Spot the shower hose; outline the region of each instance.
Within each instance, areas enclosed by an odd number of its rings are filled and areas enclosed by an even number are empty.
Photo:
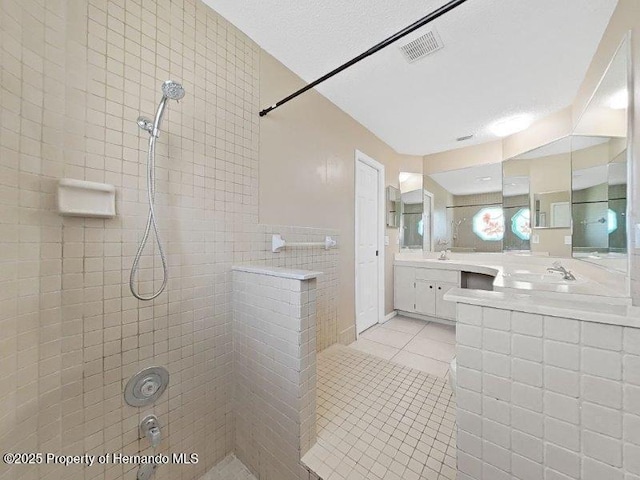
[[[145,301],[153,300],[161,294],[166,286],[168,277],[167,262],[158,231],[155,213],[155,147],[157,139],[156,135],[152,134],[149,137],[149,142],[147,168],[147,191],[149,210],[147,221],[143,237],[137,251],[131,268],[129,284],[131,292],[137,299]],[[152,229],[161,259],[163,271],[163,278],[162,283],[158,290],[147,296],[143,295],[138,291],[136,291],[135,280],[139,270],[139,263],[145,247],[148,241]]]

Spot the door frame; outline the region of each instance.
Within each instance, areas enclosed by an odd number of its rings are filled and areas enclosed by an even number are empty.
[[[359,336],[357,319],[359,301],[358,294],[358,255],[359,233],[358,228],[359,222],[357,205],[358,197],[357,193],[358,185],[358,171],[357,167],[358,161],[377,170],[378,174],[378,229],[377,242],[379,255],[378,256],[378,323],[383,323],[385,316],[385,244],[384,240],[385,234],[385,169],[384,165],[378,162],[356,148],[354,158],[354,199],[355,221],[354,227],[355,269],[355,324],[356,340]]]
[[[428,197],[430,206],[429,225],[430,238],[429,247],[429,252],[434,252],[434,246],[435,248],[433,231],[434,223],[434,194],[431,192],[423,188],[424,203],[426,204]],[[423,217],[424,215],[424,206],[423,208]],[[423,252],[424,250],[424,241],[423,243]]]

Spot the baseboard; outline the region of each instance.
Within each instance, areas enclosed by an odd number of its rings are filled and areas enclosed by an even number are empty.
[[[385,323],[393,318],[398,315],[398,312],[394,310],[390,313],[386,315],[385,316],[382,322],[379,323]]]
[[[422,320],[429,322],[441,323],[442,324],[454,326],[456,325],[456,320],[451,319],[447,319],[436,317],[432,317],[416,313],[410,312],[401,311],[397,311],[396,314],[415,319]]]

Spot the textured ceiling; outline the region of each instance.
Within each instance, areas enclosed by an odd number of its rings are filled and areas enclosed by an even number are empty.
[[[421,155],[495,139],[486,129],[491,122],[513,114],[530,113],[536,118],[565,107],[572,102],[618,0],[471,0],[422,29],[420,34],[436,27],[445,48],[409,65],[396,45],[392,45],[329,80],[318,88],[320,92],[400,153]],[[445,3],[441,0],[407,0],[400,2],[385,0],[327,0],[320,2],[305,0],[203,0],[242,30],[262,47],[305,80],[310,82]],[[474,139],[462,143],[455,142],[456,137],[474,133]],[[262,98],[264,107],[280,99]],[[286,105],[270,115],[286,115]]]

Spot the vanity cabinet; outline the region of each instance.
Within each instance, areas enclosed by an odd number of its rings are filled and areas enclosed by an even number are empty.
[[[451,288],[460,287],[460,271],[455,271],[403,266],[396,265],[394,271],[394,309],[404,312],[449,320],[455,320],[456,309],[455,303],[444,300],[444,296]]]

